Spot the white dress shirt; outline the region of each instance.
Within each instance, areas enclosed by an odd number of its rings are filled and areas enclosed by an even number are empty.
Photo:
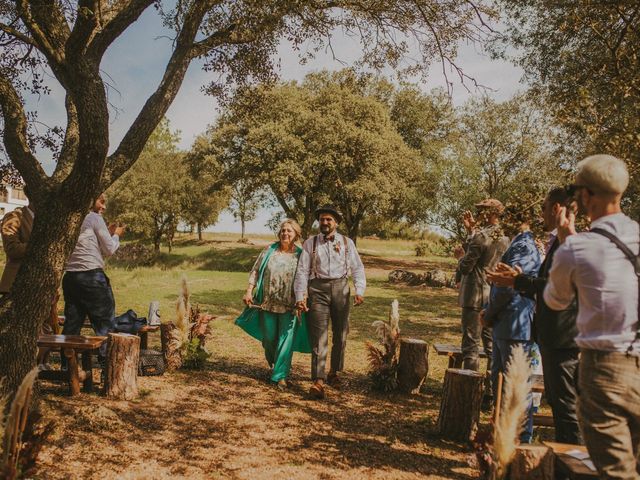
[[[638,319],[638,281],[631,263],[620,249],[606,237],[594,232],[583,232],[570,236],[556,251],[546,287],[544,291],[544,300],[549,307],[555,310],[564,310],[569,306],[577,292],[579,309],[576,323],[579,333],[575,340],[580,348],[607,351],[625,352],[635,337]],[[639,248],[639,224],[623,214],[619,213],[601,217],[591,223],[591,228],[600,228],[614,234],[635,253]],[[640,354],[640,343],[634,345],[634,354]]]
[[[308,238],[303,245],[303,250],[299,259],[294,285],[296,301],[302,301],[307,296],[308,281],[315,278],[326,279],[337,279],[346,277],[351,274],[354,282],[356,295],[364,296],[366,285],[364,266],[352,240],[336,232],[333,241],[325,240],[325,236],[321,234]],[[312,268],[312,258],[314,242],[317,236],[317,245],[315,265],[315,269]]]
[[[103,256],[109,256],[113,255],[119,246],[119,237],[116,235],[110,235],[106,224],[102,216],[94,212],[90,212],[86,216],[82,224],[80,234],[76,245],[66,264],[65,271],[75,272],[78,271],[84,271],[104,268],[104,261]]]

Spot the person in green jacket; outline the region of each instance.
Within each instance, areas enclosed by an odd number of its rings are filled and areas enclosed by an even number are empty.
[[[258,257],[249,275],[249,284],[243,299],[246,307],[242,314],[234,322],[253,337],[261,341],[265,352],[266,359],[272,369],[271,379],[281,391],[287,389],[287,380],[291,367],[292,356],[294,351],[305,353],[311,352],[308,336],[305,312],[296,317],[295,299],[293,284],[299,257],[302,250],[296,243],[301,237],[301,227],[295,220],[287,219],[279,226],[278,241],[268,246]]]

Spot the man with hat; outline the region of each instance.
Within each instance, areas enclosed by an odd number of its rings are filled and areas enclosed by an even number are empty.
[[[640,326],[638,322],[640,269],[638,259],[640,229],[638,223],[622,212],[621,199],[629,183],[629,174],[624,161],[610,155],[593,155],[578,163],[575,183],[569,190],[575,195],[580,213],[586,214],[591,221],[589,231],[575,233],[575,215],[565,207],[559,209],[557,225],[558,238],[561,244],[557,249],[544,293],[544,301],[551,309],[562,310],[570,307],[576,296],[578,301],[577,330],[576,342],[580,350],[578,373],[578,419],[587,449],[600,477],[610,479],[637,479],[640,466],[638,455],[640,448]]]
[[[478,216],[477,223],[473,218],[470,212],[464,212],[463,221],[469,234],[468,243],[464,256],[459,260],[458,268],[461,275],[459,298],[459,304],[462,309],[461,321],[462,325],[462,336],[461,347],[463,359],[463,368],[479,371],[479,345],[482,341],[488,360],[488,372],[490,372],[492,352],[492,330],[487,327],[482,327],[480,319],[480,313],[489,300],[490,288],[486,278],[486,272],[493,269],[507,249],[509,241],[502,231],[500,224],[500,217],[505,208],[499,200],[488,198],[476,204]],[[486,388],[487,396],[491,396],[491,388]]]
[[[309,238],[304,242],[297,269],[294,285],[297,310],[302,311],[309,311],[308,320],[309,337],[312,349],[312,376],[313,384],[309,393],[315,398],[325,398],[324,385],[325,381],[334,388],[339,386],[338,374],[343,368],[346,339],[349,328],[350,292],[348,277],[352,275],[355,287],[354,305],[363,304],[366,284],[364,267],[353,241],[336,231],[338,224],[342,222],[342,216],[334,206],[326,205],[315,211],[321,233]],[[332,345],[329,375],[326,374],[325,365],[328,352],[328,338],[329,320],[331,324],[333,340]],[[306,304],[308,297],[310,305]]]

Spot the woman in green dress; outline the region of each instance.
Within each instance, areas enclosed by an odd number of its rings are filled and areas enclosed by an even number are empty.
[[[243,298],[246,307],[235,323],[256,339],[261,340],[267,361],[272,369],[271,379],[282,390],[286,389],[294,350],[303,353],[311,353],[304,312],[298,318],[296,314],[293,284],[299,256],[303,249],[295,244],[301,235],[301,228],[295,220],[287,219],[280,226],[278,237],[279,241],[273,243],[260,254],[251,271],[247,290]]]

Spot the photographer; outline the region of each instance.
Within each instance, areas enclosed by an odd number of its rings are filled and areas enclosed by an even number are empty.
[[[632,263],[623,249],[635,260],[639,247],[639,225],[621,212],[620,201],[630,179],[625,164],[617,158],[607,155],[594,155],[578,163],[575,183],[572,187],[580,212],[585,214],[592,220],[589,232],[575,233],[575,215],[564,207],[558,209],[558,237],[562,245],[557,249],[544,294],[545,303],[554,310],[565,310],[571,305],[577,292],[578,307],[576,344],[580,347],[578,419],[589,454],[602,478],[637,479],[638,475],[637,455],[640,437],[640,342],[636,342],[638,326],[638,281]]]

